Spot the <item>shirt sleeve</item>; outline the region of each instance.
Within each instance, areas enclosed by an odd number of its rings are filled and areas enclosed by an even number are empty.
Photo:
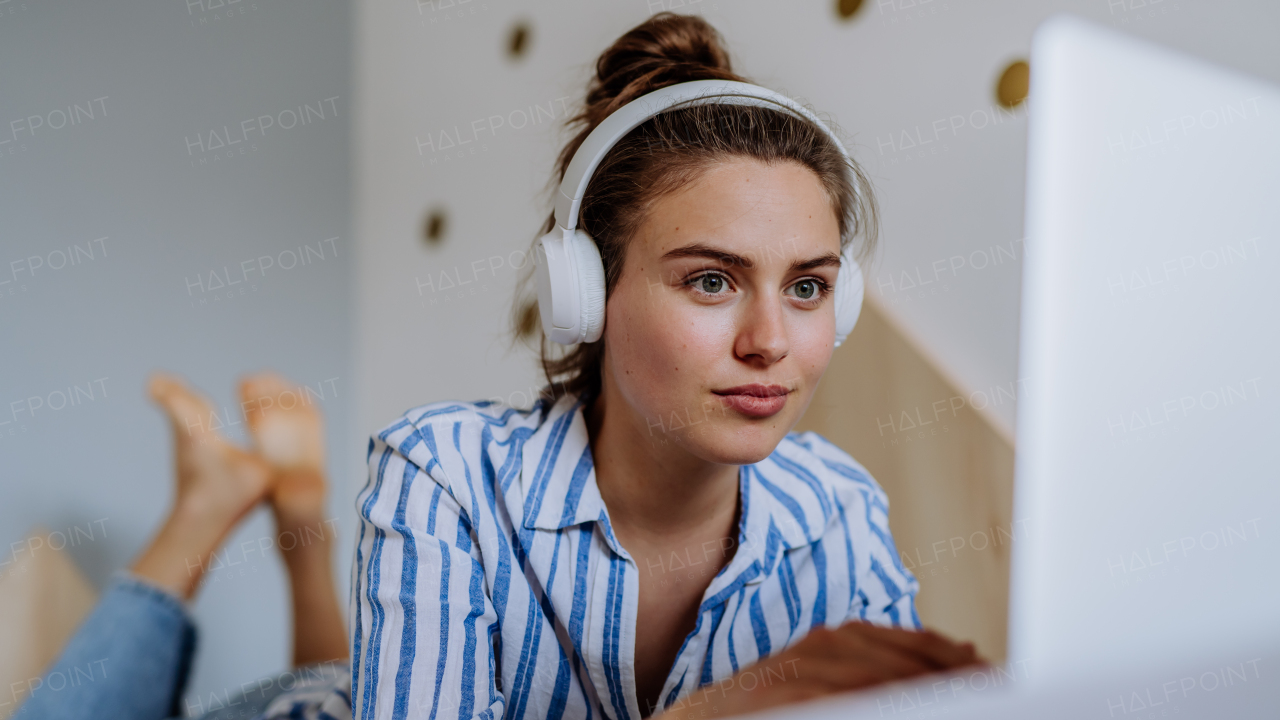
[[[795,435],[794,440],[818,457],[824,466],[844,481],[848,499],[858,499],[841,507],[845,524],[851,534],[853,560],[856,572],[851,602],[845,621],[861,620],[882,625],[923,629],[913,602],[919,589],[918,581],[904,565],[895,545],[889,526],[889,503],[887,494],[864,467],[843,450],[819,434],[811,431]]]
[[[448,478],[437,459],[430,427],[420,429],[404,422],[398,431],[386,431],[371,439],[368,456],[369,481],[356,500],[361,525],[352,581],[352,717],[358,720],[417,718],[435,720],[458,718],[500,718],[506,702],[495,681],[495,657],[490,633],[497,630],[497,615],[491,601],[472,524],[450,488]]]
[[[866,522],[870,531],[868,539],[869,561],[859,576],[858,588],[854,596],[848,619],[859,619],[877,624],[918,629],[924,628],[917,614],[914,601],[919,589],[918,580],[903,564],[889,529],[887,495],[877,486],[862,493],[866,503]]]

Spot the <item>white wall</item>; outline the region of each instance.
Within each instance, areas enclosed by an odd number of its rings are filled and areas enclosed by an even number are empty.
[[[526,248],[550,208],[541,190],[564,138],[556,124],[582,95],[593,61],[618,35],[661,8],[703,14],[724,34],[740,72],[762,84],[790,93],[832,117],[854,140],[854,150],[873,178],[883,212],[883,253],[868,273],[869,284],[898,324],[1006,435],[1012,436],[1021,258],[1025,109],[1010,113],[995,110],[994,83],[1010,60],[1026,57],[1033,29],[1049,13],[1065,9],[1280,81],[1280,46],[1274,40],[1280,5],[1259,0],[1224,2],[1184,0],[1056,0],[868,0],[850,23],[837,20],[833,2],[791,3],[760,0],[509,3],[492,0],[409,2],[358,5],[357,74],[361,96],[357,136],[357,360],[360,388],[358,427],[365,432],[379,428],[413,405],[443,399],[475,399],[525,391],[537,377],[527,355],[505,353],[505,320],[514,275],[506,267],[489,272],[490,260]],[[429,248],[419,237],[425,211],[436,204],[446,208],[452,226],[443,245]],[[519,20],[532,26],[532,46],[526,59],[513,63],[503,57],[507,34]],[[508,123],[535,104],[553,107],[556,118],[515,130]],[[442,271],[475,284],[440,293]],[[488,133],[488,117],[501,116],[508,126]],[[455,142],[474,141],[442,150],[442,132]]]
[[[349,361],[350,256],[348,167],[350,8],[335,0],[190,0],[12,0],[0,5],[0,574],[13,569],[13,543],[38,524],[55,533],[79,527],[78,542],[66,549],[96,585],[129,563],[156,530],[171,501],[174,481],[168,424],[145,396],[145,377],[156,368],[181,373],[213,398],[223,424],[239,411],[234,384],[241,374],[271,367],[323,394],[332,469],[344,469],[364,445],[347,424],[354,388]],[[195,709],[289,663],[291,630],[284,574],[275,553],[245,555],[238,544],[274,535],[271,518],[259,511],[232,536],[227,568],[211,570],[193,611],[199,627],[198,654],[187,698]],[[341,532],[335,566],[345,585],[352,543],[354,479],[336,474],[331,510]],[[275,128],[242,136],[240,122],[268,115],[282,120]],[[300,244],[313,248],[308,260],[283,270]],[[293,126],[287,111],[304,103],[313,113]],[[75,264],[58,254],[71,246],[82,248]],[[64,399],[67,386],[80,387],[79,403]],[[270,256],[275,267],[259,274],[257,259]],[[78,104],[78,123],[57,114]],[[209,288],[214,273],[231,287]],[[228,428],[232,437],[243,441],[242,425]],[[237,275],[246,259],[255,272]]]

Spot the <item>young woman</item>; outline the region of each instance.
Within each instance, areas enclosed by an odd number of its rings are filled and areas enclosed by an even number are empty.
[[[864,257],[874,238],[873,211],[867,182],[819,126],[790,114],[760,107],[713,104],[667,111],[629,131],[594,170],[576,219],[598,248],[603,267],[605,315],[601,338],[556,354],[542,344],[549,391],[528,411],[482,402],[443,402],[415,408],[377,434],[369,444],[370,481],[356,501],[362,519],[353,585],[352,712],[357,718],[639,718],[661,714],[729,715],[975,662],[972,648],[917,629],[916,581],[900,563],[888,528],[886,495],[858,463],[819,435],[789,432],[805,411],[834,351],[836,320],[833,296],[844,250],[862,234]],[[700,18],[660,13],[623,36],[598,59],[577,135],[559,155],[559,180],[589,133],[616,109],[659,88],[702,79],[739,81],[713,29]]]
[[[356,501],[362,522],[353,577],[351,674],[321,685],[254,699],[268,718],[563,718],[722,717],[973,663],[973,649],[920,629],[913,602],[918,583],[899,561],[888,527],[886,495],[856,461],[815,433],[792,434],[831,358],[838,324],[833,294],[850,244],[862,233],[864,257],[872,249],[874,218],[867,182],[820,126],[776,109],[717,104],[667,111],[627,133],[592,173],[577,218],[601,255],[605,317],[600,334],[560,355],[543,348],[548,394],[527,411],[480,402],[439,402],[412,410],[370,439],[370,479]],[[133,570],[150,587],[189,597],[195,582],[176,561],[215,549],[229,527],[270,488],[274,506],[316,509],[314,473],[283,482],[236,452],[195,453],[179,444],[179,499],[193,500],[199,522],[172,521]],[[560,155],[560,179],[590,132],[620,107],[657,89],[702,79],[738,81],[714,30],[699,18],[660,13],[624,35],[600,57],[576,136]],[[341,657],[328,632],[342,624],[300,601],[294,576],[298,661]],[[145,610],[170,666],[185,664],[181,615],[170,601],[156,601]],[[118,715],[149,720],[175,696],[181,669],[111,698],[151,697],[153,712]],[[321,635],[308,639],[307,617]]]

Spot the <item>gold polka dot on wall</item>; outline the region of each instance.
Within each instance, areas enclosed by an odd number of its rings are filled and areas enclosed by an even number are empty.
[[[1001,106],[1011,109],[1022,103],[1027,96],[1029,87],[1029,64],[1025,61],[1019,60],[1011,63],[1007,66],[1001,75],[996,88],[997,100]]]
[[[836,0],[836,10],[839,17],[844,20],[849,20],[860,10],[863,5],[863,0]]]
[[[531,36],[531,29],[527,22],[521,21],[516,23],[510,32],[507,45],[507,51],[509,59],[514,60],[518,60],[523,58],[527,54]]]
[[[423,237],[427,244],[432,246],[440,244],[443,240],[447,229],[447,217],[443,209],[437,208],[431,210],[427,215],[423,225]]]

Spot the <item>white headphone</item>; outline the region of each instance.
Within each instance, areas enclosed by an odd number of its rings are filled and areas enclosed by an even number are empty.
[[[591,131],[571,160],[558,190],[554,213],[556,227],[536,242],[538,304],[543,330],[552,341],[565,345],[598,341],[604,331],[606,286],[602,261],[597,244],[584,232],[576,228],[581,203],[592,174],[608,151],[628,132],[659,113],[681,107],[709,104],[746,105],[784,111],[809,121],[821,128],[847,159],[846,150],[831,130],[808,110],[786,96],[756,85],[734,81],[700,80],[668,86],[642,96],[617,109]],[[853,256],[851,241],[843,252],[833,299],[836,306],[836,347],[842,343],[857,322],[863,298],[864,282],[862,271]]]

